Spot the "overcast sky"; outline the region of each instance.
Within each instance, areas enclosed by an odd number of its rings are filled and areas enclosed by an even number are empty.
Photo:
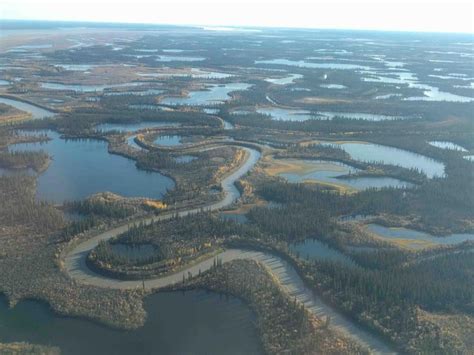
[[[17,0],[2,0],[0,4],[0,18],[5,19],[28,19],[96,21],[223,26],[256,26],[359,29],[400,30],[406,31],[473,32],[473,2],[469,0],[376,0],[355,1],[345,0],[216,0],[199,1],[181,0]]]

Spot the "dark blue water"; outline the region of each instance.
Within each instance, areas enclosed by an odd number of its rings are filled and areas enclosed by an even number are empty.
[[[301,258],[304,259],[340,262],[350,266],[354,266],[356,264],[350,258],[340,252],[317,240],[307,240],[303,242],[295,244],[290,246],[290,250],[295,253],[298,253]]]
[[[121,331],[102,326],[83,319],[56,316],[49,310],[47,305],[34,301],[25,301],[9,310],[5,298],[0,295],[0,342],[15,342],[22,341],[41,344],[59,346],[63,355],[80,355],[179,354],[200,354],[204,355],[219,354],[261,354],[260,344],[254,324],[254,316],[242,302],[234,298],[225,298],[213,293],[206,293],[201,290],[184,293],[160,293],[147,297],[145,305],[148,315],[145,325],[137,330],[129,331]]]
[[[121,156],[109,154],[107,150],[107,142],[95,140],[66,140],[59,138],[59,133],[48,131],[48,136],[53,139],[46,143],[34,143],[18,144],[10,146],[10,150],[14,151],[29,150],[44,150],[53,158],[49,168],[39,176],[37,183],[37,199],[61,203],[66,200],[73,200],[82,199],[97,192],[108,191],[127,197],[137,197],[162,198],[166,191],[174,187],[174,182],[169,178],[155,172],[152,173],[136,169],[135,162]]]

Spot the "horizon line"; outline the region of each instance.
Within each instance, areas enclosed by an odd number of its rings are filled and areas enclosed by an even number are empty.
[[[89,20],[50,19],[39,19],[17,18],[0,18],[0,23],[4,21],[44,22],[56,23],[60,22],[67,23],[98,24],[121,25],[163,26],[184,27],[199,28],[203,29],[206,27],[212,28],[253,29],[257,30],[268,29],[298,30],[347,31],[376,32],[407,33],[432,34],[448,34],[469,35],[474,36],[474,32],[443,31],[439,30],[401,29],[388,29],[366,28],[355,28],[333,27],[312,27],[280,26],[250,25],[228,25],[222,24],[218,25],[214,24],[189,24],[167,23],[137,22],[133,21],[129,22],[123,21],[113,21],[101,20],[97,21]]]

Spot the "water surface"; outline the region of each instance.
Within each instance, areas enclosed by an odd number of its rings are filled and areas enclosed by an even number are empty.
[[[463,147],[459,145],[452,142],[444,141],[432,141],[428,142],[430,145],[443,149],[455,150],[465,152],[467,152],[467,150]]]
[[[182,138],[181,136],[177,135],[159,135],[154,141],[154,143],[158,145],[170,147],[171,146],[178,146],[182,144],[181,140]]]
[[[252,85],[244,83],[231,83],[223,85],[212,85],[208,86],[207,90],[191,91],[187,97],[168,97],[161,100],[161,104],[172,105],[206,105],[219,104],[230,99],[229,93],[236,91],[246,90]]]
[[[347,176],[361,171],[349,165],[334,161],[312,160],[299,160],[304,164],[306,168],[304,172],[285,172],[278,174],[292,183],[297,183],[314,180],[324,182],[358,190],[362,190],[370,188],[376,188],[378,189],[387,187],[404,188],[411,187],[414,185],[405,181],[390,177],[369,177],[337,178],[341,176]]]
[[[315,118],[310,111],[304,110],[294,109],[290,109],[274,107],[268,107],[264,108],[259,108],[255,111],[261,114],[268,115],[274,120],[289,121],[304,121]],[[234,111],[234,113],[238,113],[240,111]]]
[[[144,129],[149,129],[163,127],[178,127],[181,125],[178,123],[169,122],[165,122],[143,121],[145,122],[131,123],[127,124],[117,123],[108,123],[100,124],[95,127],[96,130],[106,132],[114,131],[127,132],[131,132]]]
[[[359,69],[366,70],[370,69],[370,67],[361,65],[340,63],[320,63],[310,62],[303,60],[274,59],[270,60],[259,60],[255,61],[255,64],[269,64],[290,66],[301,67],[305,68],[328,69],[351,70]]]
[[[159,55],[156,59],[156,61],[163,62],[172,62],[176,61],[181,62],[188,62],[203,61],[207,58],[194,56],[181,56],[163,55]]]
[[[322,261],[331,261],[344,263],[346,265],[350,266],[354,266],[355,264],[352,259],[338,251],[319,241],[315,239],[308,239],[303,242],[295,244],[290,245],[290,249],[293,253],[297,253],[301,259],[306,259]]]
[[[46,89],[55,90],[67,90],[78,92],[98,92],[102,91],[106,89],[120,87],[128,87],[142,85],[141,83],[135,83],[137,82],[129,83],[115,84],[101,85],[97,85],[75,84],[67,84],[55,83],[45,82],[41,83],[41,87]]]
[[[7,98],[0,97],[0,103],[15,107],[19,110],[24,111],[31,114],[33,119],[39,119],[52,117],[56,114],[50,111],[31,104],[16,100]]]
[[[347,86],[338,84],[321,84],[320,86],[321,88],[336,89],[343,89],[347,88]]]
[[[73,200],[82,199],[92,194],[105,191],[109,191],[127,197],[137,197],[162,198],[166,191],[174,187],[174,183],[171,179],[156,172],[152,173],[137,169],[134,161],[121,156],[109,154],[107,150],[107,142],[95,140],[62,140],[56,132],[48,131],[48,136],[53,139],[46,143],[29,143],[17,144],[10,146],[10,151],[20,151],[25,150],[34,151],[43,150],[53,157],[47,170],[38,177],[37,184],[37,199],[46,200],[56,203],[61,203],[66,200]]]
[[[441,177],[444,176],[444,164],[428,157],[401,149],[377,144],[353,142],[344,142],[335,144],[344,150],[355,160],[366,162],[379,162],[390,165],[397,165],[408,169],[413,168],[418,169],[424,173],[430,178],[437,176]]]
[[[442,237],[437,237],[427,233],[405,228],[392,228],[374,224],[368,224],[367,226],[368,230],[382,237],[390,240],[407,241],[409,246],[413,248],[422,248],[427,245],[419,242],[426,242],[437,245],[447,245],[458,244],[466,241],[470,241],[474,240],[474,233],[457,233]]]
[[[4,297],[0,297],[0,342],[17,342],[22,341],[47,345],[59,346],[63,355],[84,355],[175,354],[217,355],[224,354],[234,355],[249,354],[261,354],[262,350],[254,323],[254,316],[242,302],[234,298],[220,296],[214,293],[206,293],[202,291],[192,291],[184,293],[157,293],[146,298],[145,305],[148,315],[145,325],[137,330],[127,331],[115,330],[83,319],[55,316],[45,304],[34,301],[23,301],[10,310]]]

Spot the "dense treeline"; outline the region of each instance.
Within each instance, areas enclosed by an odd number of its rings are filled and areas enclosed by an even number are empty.
[[[216,118],[203,113],[176,111],[156,111],[152,112],[148,111],[131,110],[125,108],[120,110],[111,108],[104,108],[100,109],[94,108],[76,108],[74,111],[62,114],[53,119],[32,120],[19,125],[20,128],[33,129],[52,129],[72,135],[90,132],[98,124],[105,123],[126,124],[142,122],[169,122],[180,123],[184,125],[206,125],[218,128],[221,123]]]
[[[113,239],[99,244],[88,256],[88,264],[97,271],[110,276],[122,279],[140,279],[150,277],[155,277],[160,274],[171,271],[204,255],[209,254],[220,248],[226,238],[236,235],[243,235],[252,236],[252,230],[237,223],[220,219],[207,212],[183,217],[176,217],[169,220],[156,222],[149,225],[140,224],[133,226],[127,231]],[[153,254],[143,258],[116,252],[113,247],[114,245],[131,246],[149,245],[153,247]]]
[[[260,333],[265,352],[269,354],[313,354],[316,348],[320,353],[331,354],[349,354],[354,353],[363,354],[367,351],[350,340],[329,329],[330,319],[323,320],[315,318],[299,303],[290,298],[274,281],[269,273],[262,265],[250,260],[236,260],[222,265],[218,263],[208,272],[204,273],[196,278],[186,281],[185,286],[202,288],[234,295],[245,300],[257,314],[257,327]]]
[[[99,217],[112,218],[119,219],[128,217],[136,213],[138,209],[127,205],[112,202],[96,198],[94,199],[87,199],[79,201],[65,201],[63,206],[67,211],[71,211],[83,215],[93,215]]]
[[[0,176],[0,225],[12,227],[19,225],[27,226],[38,233],[43,233],[57,229],[64,225],[64,220],[61,212],[56,209],[53,205],[43,202],[37,202],[35,198],[35,181],[34,177],[28,176]]]
[[[474,310],[472,306],[474,298],[474,281],[472,273],[474,259],[470,250],[427,259],[406,267],[399,266],[384,270],[371,270],[354,267],[347,267],[338,263],[324,262],[300,263],[302,271],[310,285],[322,292],[333,302],[350,315],[374,329],[388,336],[404,347],[405,351],[440,352],[455,348],[455,344],[450,344],[448,339],[441,339],[438,331],[420,321],[417,315],[417,309],[421,306],[424,310],[450,312],[457,311],[472,314]]]
[[[423,229],[429,230],[434,233],[445,233],[451,230],[462,230],[466,227],[462,221],[474,218],[474,196],[466,191],[472,191],[472,182],[469,176],[461,168],[471,163],[465,161],[459,166],[459,170],[452,170],[453,173],[444,178],[434,178],[416,188],[410,189],[404,189],[386,188],[378,190],[374,189],[368,189],[352,195],[342,195],[332,194],[326,191],[309,187],[302,184],[294,184],[279,182],[266,183],[257,190],[265,199],[286,204],[300,204],[313,211],[326,210],[333,216],[346,215],[371,215],[385,213],[409,217],[416,216],[418,221],[418,226]],[[271,209],[265,215],[271,214]],[[292,223],[290,219],[287,223]]]
[[[63,241],[67,241],[70,240],[79,234],[83,233],[95,227],[101,223],[101,219],[93,215],[82,219],[68,223],[63,229],[60,233],[60,236]]]
[[[30,168],[38,172],[42,171],[47,165],[49,160],[49,157],[47,153],[43,151],[15,151],[13,152],[0,152],[0,167],[8,169],[17,169]]]
[[[407,169],[400,166],[380,163],[376,161],[372,162],[364,162],[353,160],[348,153],[339,146],[330,144],[290,144],[285,151],[278,152],[274,157],[281,158],[316,159],[332,160],[340,162],[362,170],[357,172],[348,174],[346,178],[352,178],[355,176],[392,176],[404,180],[417,183],[422,183],[426,181],[427,177],[420,169],[416,168]]]

